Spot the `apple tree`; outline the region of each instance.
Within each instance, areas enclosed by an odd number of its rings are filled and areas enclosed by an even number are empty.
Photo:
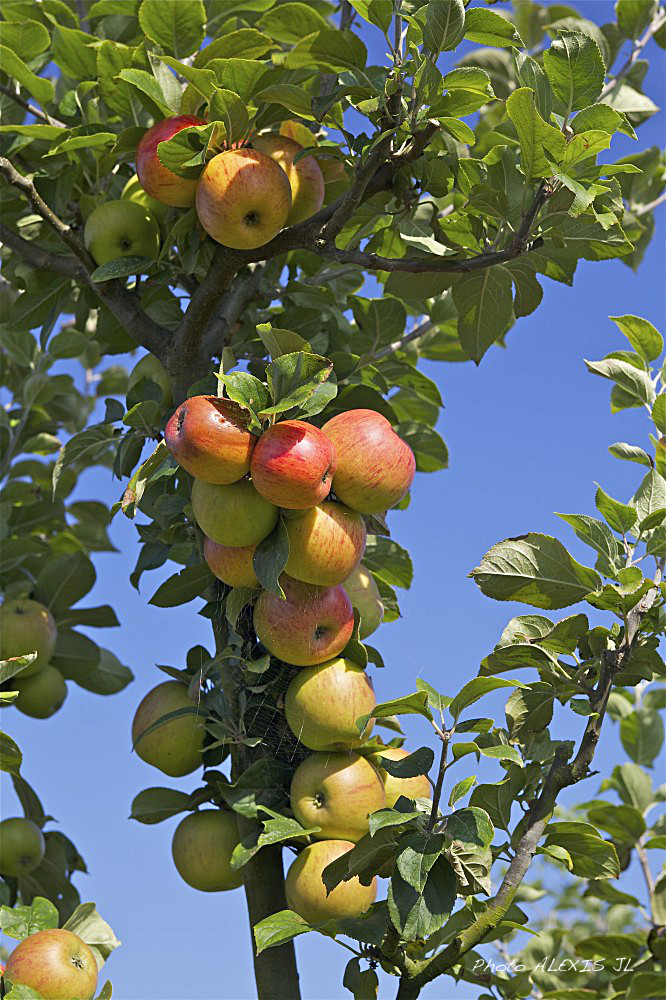
[[[135,796],[131,816],[146,825],[179,816],[173,860],[187,882],[204,890],[244,888],[251,924],[258,996],[293,1000],[300,995],[292,938],[313,930],[353,950],[343,982],[356,998],[376,996],[380,966],[404,1000],[443,974],[481,985],[488,996],[569,995],[570,977],[538,964],[548,934],[575,960],[612,956],[621,937],[636,966],[611,982],[616,996],[649,996],[663,972],[666,880],[654,877],[647,854],[664,844],[663,821],[648,814],[663,797],[646,772],[662,750],[662,664],[666,416],[661,333],[632,313],[614,319],[628,343],[587,367],[612,382],[611,408],[644,407],[654,425],[645,445],[614,443],[613,455],[644,467],[633,497],[621,502],[598,488],[596,513],[561,516],[594,553],[594,567],[578,563],[560,540],[535,532],[495,544],[471,575],[485,595],[538,610],[512,619],[479,670],[458,692],[439,691],[436,675],[396,701],[376,701],[365,668],[383,665],[367,635],[400,616],[397,589],[409,587],[413,567],[386,508],[408,510],[411,475],[445,469],[448,449],[434,428],[443,401],[418,360],[480,363],[492,345],[509,343],[512,325],[541,307],[543,279],[572,285],[579,260],[640,265],[665,188],[663,154],[640,144],[640,126],[658,110],[643,90],[648,42],[665,47],[666,12],[659,0],[624,0],[598,7],[615,19],[597,25],[568,5],[468,0],[288,0],[4,0],[0,57],[0,140],[4,409],[0,410],[4,613],[38,604],[54,624],[48,665],[29,675],[39,653],[15,626],[2,650],[2,698],[46,717],[61,705],[65,681],[111,696],[133,679],[128,667],[77,629],[118,625],[112,607],[78,607],[96,580],[92,556],[112,548],[106,529],[113,515],[136,519],[137,558],[130,585],[169,563],[174,570],[149,599],[161,609],[189,603],[211,623],[210,649],[197,644],[143,701],[134,720],[135,751],[169,776],[201,773],[191,793],[154,785]],[[3,878],[3,923],[23,937],[82,916],[70,877],[83,863],[69,839],[46,832],[46,862]],[[351,791],[369,783],[362,828],[311,818],[301,802],[318,752],[354,749]],[[260,483],[260,455],[291,426],[312,442],[320,489],[307,503]],[[596,747],[610,719],[632,761],[605,777],[598,798],[564,812],[557,796],[590,775]],[[292,509],[308,508],[318,572],[355,544],[363,558],[357,593],[303,570],[304,523]],[[536,855],[567,872],[558,905],[578,911],[574,926],[532,919],[528,905],[554,889],[527,879]],[[308,602],[293,595],[309,585],[342,592],[328,610],[335,642],[320,659],[311,652],[325,630],[298,639]],[[385,491],[359,499],[367,455],[349,444],[367,418],[382,437]],[[1,749],[29,821],[41,830],[48,817],[20,774],[20,751],[7,735]],[[108,467],[121,483],[117,496],[82,500],[76,483],[90,465]],[[540,928],[514,968],[492,969],[478,948],[493,942],[503,957],[517,933]],[[200,456],[229,459],[225,435],[238,434],[237,478],[212,479]],[[635,851],[646,876],[643,901],[612,885]],[[436,746],[404,750],[400,716],[422,716]],[[469,716],[471,706],[500,688],[507,694],[505,720]],[[355,525],[338,535],[314,530],[343,500]],[[550,734],[562,711],[581,716],[577,745]],[[350,718],[314,717],[340,694],[350,684]],[[607,997],[611,975],[603,967],[585,980],[586,996]],[[482,757],[497,762],[498,782],[477,785],[472,765]],[[366,42],[376,35],[388,51],[381,65],[369,63]],[[636,142],[636,153],[617,159],[612,146],[618,133]],[[196,871],[191,845],[211,844],[210,864]],[[583,602],[588,608],[557,621],[545,614]],[[336,441],[337,471],[320,449]],[[96,920],[107,954],[116,939]],[[390,879],[377,903],[376,877]],[[297,853],[286,879],[282,858]]]

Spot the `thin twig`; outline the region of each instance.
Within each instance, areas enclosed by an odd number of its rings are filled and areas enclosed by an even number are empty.
[[[431,811],[427,827],[428,831],[432,831],[437,821],[439,806],[443,785],[444,778],[447,767],[447,760],[450,741],[453,734],[453,730],[447,730],[440,736],[442,744],[438,772],[433,795]]]
[[[0,83],[0,93],[4,94],[21,107],[28,113],[52,126],[66,128],[67,126],[61,121],[50,116],[49,114],[38,107],[27,102],[19,94],[15,92],[9,87]]]
[[[376,361],[395,353],[411,343],[421,338],[432,329],[434,325],[432,319],[428,319],[415,327],[408,333],[401,338],[391,343],[374,354],[374,360]]]
[[[642,206],[633,213],[638,217],[641,217],[650,212],[666,201],[666,190],[664,192],[648,204]]]
[[[631,53],[628,59],[618,72],[610,79],[603,89],[597,101],[599,104],[612,91],[627,74],[637,59],[643,49],[656,32],[666,23],[666,11],[662,8],[659,9],[643,36],[635,42]]]

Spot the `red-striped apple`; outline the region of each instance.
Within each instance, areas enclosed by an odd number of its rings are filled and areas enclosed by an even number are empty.
[[[132,725],[132,742],[138,756],[146,762],[173,777],[180,777],[192,772],[201,765],[205,726],[199,708],[189,696],[185,685],[171,679],[160,684],[147,693],[138,706]],[[146,730],[160,719],[176,711],[182,711],[182,715],[170,719],[144,736]]]
[[[35,674],[48,663],[55,650],[57,635],[57,627],[54,619],[48,608],[39,602],[29,599],[15,599],[4,602],[0,609],[0,659],[5,660],[37,651],[37,658],[20,672],[21,678]]]
[[[167,141],[185,128],[207,124],[204,119],[191,115],[176,115],[157,123],[145,133],[139,142],[136,152],[136,170],[141,185],[148,195],[168,205],[179,207],[189,207],[194,205],[198,180],[180,177],[163,165],[159,158],[157,148],[159,143]]]
[[[362,885],[358,877],[342,882],[328,894],[322,878],[322,871],[335,860],[352,849],[353,844],[345,840],[323,840],[309,845],[303,849],[291,866],[287,874],[285,885],[287,904],[310,924],[317,925],[329,920],[361,916],[375,900],[377,893],[377,879],[368,886]]]
[[[234,587],[256,588],[259,584],[253,565],[253,561],[256,545],[241,546],[235,547],[221,545],[206,536],[204,540],[204,557],[208,566],[216,577],[227,585]]]
[[[260,594],[254,609],[254,629],[259,639],[270,653],[288,663],[298,666],[307,666],[320,663],[336,656],[344,649],[352,635],[354,619],[352,605],[342,587],[319,587],[297,581],[283,574],[280,581],[287,600],[265,591]]]
[[[370,814],[382,808],[385,803],[385,794],[382,780],[377,770],[367,759],[350,751],[335,753],[316,753],[305,759],[294,772],[290,790],[291,808],[296,818],[305,828],[320,826],[320,831],[312,835],[318,839],[341,839],[355,842],[368,832]]]
[[[235,546],[255,545],[271,533],[278,521],[278,509],[260,496],[250,481],[245,479],[226,485],[211,484],[197,478],[193,483],[191,496],[194,516],[201,530],[214,541],[222,545]]]
[[[16,986],[28,986],[45,1000],[92,1000],[96,992],[98,969],[94,954],[89,946],[80,938],[69,930],[56,928],[35,932],[20,942],[11,954],[7,962],[4,975],[5,987]]]
[[[185,400],[172,415],[165,428],[165,443],[178,464],[192,475],[207,482],[221,485],[237,482],[249,472],[251,456],[257,439],[248,429],[248,414],[242,407],[230,400],[213,396],[199,395]]]
[[[252,479],[259,493],[277,506],[289,509],[300,510],[315,506],[326,498],[331,488],[331,480],[336,468],[336,452],[329,439],[315,426],[300,420],[285,420],[272,426],[260,437],[252,455],[251,466]]]
[[[359,611],[360,617],[360,640],[367,638],[378,628],[384,617],[384,606],[376,583],[374,578],[364,565],[359,564],[342,583],[352,603],[353,607]]]
[[[240,840],[234,813],[217,809],[207,809],[189,814],[177,825],[172,842],[172,856],[177,870],[187,884],[200,891],[211,892],[231,890],[241,885],[243,881],[243,871],[235,871],[230,866],[231,855]]]
[[[325,586],[334,586],[344,581],[359,562],[364,552],[366,540],[366,526],[361,515],[339,503],[326,501],[321,504],[287,518],[285,522],[290,548],[285,570],[290,576],[305,582]]]
[[[335,751],[358,747],[368,738],[375,722],[371,718],[361,737],[356,726],[357,720],[373,711],[376,701],[371,680],[363,668],[349,659],[337,658],[328,662],[299,671],[289,684],[285,697],[285,714],[289,727],[302,744],[310,749],[320,751]]]
[[[304,148],[299,142],[283,135],[267,134],[257,136],[252,139],[252,147],[273,159],[285,171],[291,188],[292,204],[287,220],[288,226],[305,220],[317,212],[323,204],[325,188],[322,172],[316,159],[311,155],[306,156],[294,163],[294,156]]]
[[[353,509],[366,514],[379,514],[394,506],[402,499],[411,486],[415,472],[415,459],[412,450],[394,431],[388,420],[381,414],[373,410],[356,409],[343,412],[330,419],[322,429],[334,444],[338,459],[333,481],[333,489],[339,499]]]

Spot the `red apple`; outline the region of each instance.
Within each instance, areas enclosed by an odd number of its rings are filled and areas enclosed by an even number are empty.
[[[307,509],[323,501],[331,490],[331,479],[336,469],[336,452],[329,439],[315,426],[299,420],[285,420],[272,426],[260,437],[252,455],[251,472],[255,487],[263,497],[278,506],[289,509]]]
[[[371,719],[360,737],[356,724],[358,719],[372,712],[376,702],[371,680],[361,666],[345,658],[337,658],[328,662],[299,671],[289,684],[285,697],[285,715],[289,726],[296,737],[309,749],[321,751],[331,751],[348,749],[360,746],[369,736],[375,721]]]
[[[179,710],[197,708],[188,694],[186,685],[171,679],[160,684],[147,693],[138,706],[132,725],[132,742],[138,756],[146,762],[173,777],[179,777],[191,773],[201,765],[203,744],[205,730],[204,721],[199,711],[185,713],[167,721],[144,736],[144,732],[161,718]]]
[[[339,503],[324,502],[284,521],[290,545],[289,557],[285,569],[291,577],[309,583],[325,586],[334,586],[344,581],[359,562],[364,552],[366,540],[366,526],[361,515]]]
[[[246,479],[226,485],[211,484],[195,478],[191,494],[194,517],[204,534],[219,544],[237,547],[255,545],[271,533],[278,521],[278,509],[260,496],[250,481]]]
[[[243,883],[243,873],[230,868],[231,854],[239,842],[239,833],[234,813],[217,809],[207,809],[189,814],[179,824],[175,831],[172,843],[172,854],[175,866],[185,882],[194,888],[206,892],[224,891],[236,888]]]
[[[385,794],[382,780],[376,768],[366,759],[350,751],[336,753],[316,753],[305,759],[295,771],[291,782],[290,797],[292,810],[296,818],[306,828],[320,826],[320,831],[312,835],[318,839],[341,839],[357,842],[369,829],[368,816],[385,805]]]
[[[384,606],[375,579],[363,564],[359,564],[342,583],[351,601],[353,607],[359,611],[360,617],[360,640],[367,638],[378,628],[384,617]]]
[[[411,486],[415,472],[415,459],[411,448],[395,433],[388,420],[375,410],[356,409],[337,414],[321,428],[334,444],[338,458],[332,487],[338,498],[353,509],[366,514],[379,514],[394,506],[402,499]]]
[[[253,565],[253,559],[257,544],[237,547],[221,545],[206,536],[204,540],[204,557],[209,567],[216,577],[229,586],[234,587],[256,588],[259,584]]]
[[[88,945],[72,932],[64,929],[49,929],[36,932],[20,942],[11,954],[7,962],[4,975],[5,987],[22,985],[32,988],[45,1000],[93,1000],[97,986],[98,970],[94,954]]]
[[[261,152],[247,148],[226,151],[215,156],[206,164],[196,192],[196,206],[199,220],[206,231],[213,239],[227,247],[238,249],[253,249],[265,245],[285,226],[291,207],[291,189],[287,175],[275,161]]]
[[[0,873],[7,876],[19,876],[32,871],[40,864],[44,857],[45,851],[45,841],[41,829],[32,821],[23,817],[11,817],[0,822]]]
[[[287,600],[265,591],[260,594],[254,609],[254,629],[259,639],[269,652],[287,663],[299,666],[307,666],[320,663],[338,655],[347,644],[352,635],[354,619],[352,605],[342,587],[318,587],[300,582],[283,575],[280,581]]]
[[[289,907],[301,916],[311,925],[321,924],[329,920],[361,916],[375,900],[377,893],[377,880],[373,879],[370,886],[363,886],[358,877],[342,882],[328,894],[322,878],[322,871],[335,860],[352,849],[353,844],[345,840],[323,840],[309,845],[300,853],[288,871],[285,884],[286,896]]]
[[[0,659],[9,659],[37,651],[37,658],[20,672],[21,677],[34,675],[49,662],[54,652],[57,638],[57,627],[54,619],[48,608],[39,602],[28,599],[15,599],[4,602],[0,609]]]
[[[409,778],[401,778],[395,777],[383,769],[381,765],[382,758],[387,758],[392,761],[400,761],[409,755],[409,751],[402,748],[393,748],[387,747],[371,757],[372,761],[378,769],[384,783],[387,807],[393,807],[401,795],[412,799],[421,797],[432,798],[432,789],[430,783],[424,774]]]
[[[190,115],[180,115],[170,117],[156,124],[146,132],[139,142],[136,151],[136,169],[140,184],[148,195],[166,204],[177,207],[189,207],[194,205],[198,181],[178,176],[161,163],[157,150],[158,144],[167,141],[184,128],[206,124],[206,120]]]
[[[314,156],[310,155],[304,157],[294,164],[294,156],[305,147],[292,138],[281,135],[268,134],[254,137],[252,143],[253,148],[262,152],[279,164],[288,177],[291,189],[292,205],[286,224],[291,225],[303,221],[316,213],[323,205],[325,188],[321,169]]]
[[[181,467],[197,478],[213,484],[229,484],[241,479],[249,472],[251,455],[258,439],[248,430],[248,414],[242,407],[230,400],[213,396],[194,396],[184,401],[169,419],[165,429],[165,441],[171,453]]]

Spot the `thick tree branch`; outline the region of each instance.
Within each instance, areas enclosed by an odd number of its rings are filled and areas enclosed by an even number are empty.
[[[214,356],[221,357],[222,351],[228,343],[234,327],[247,305],[259,296],[261,285],[265,278],[267,265],[256,265],[253,270],[248,270],[237,275],[232,285],[222,299],[217,310],[217,314],[209,324],[204,341],[204,352],[207,357]]]
[[[75,264],[80,270],[70,274],[68,269],[67,277],[74,277],[88,285],[102,302],[108,307],[135,342],[152,352],[162,361],[166,359],[170,336],[162,327],[152,321],[142,308],[138,299],[118,281],[95,283],[90,277],[96,265],[72,229],[59,218],[40,196],[31,180],[20,173],[6,157],[0,157],[0,174],[14,187],[21,191],[29,202],[32,208],[56,233],[73,254],[72,268]],[[12,242],[7,241],[8,246],[20,253],[25,251],[28,262],[36,260],[32,245],[18,236],[12,236]]]
[[[67,277],[85,280],[86,274],[84,267],[78,260],[70,256],[57,255],[50,251],[40,247],[32,241],[28,241],[12,231],[8,226],[0,222],[0,242],[16,252],[28,262],[34,268],[44,270]]]

